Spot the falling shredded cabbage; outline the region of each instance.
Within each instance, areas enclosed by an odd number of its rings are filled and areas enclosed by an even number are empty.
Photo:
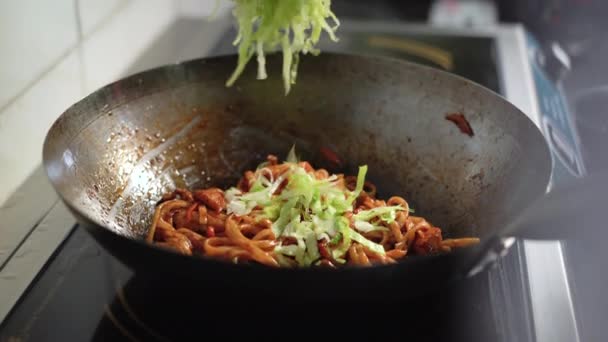
[[[238,62],[236,68],[225,85],[232,86],[242,73],[250,60],[255,54],[258,66],[257,79],[267,79],[267,73],[265,59],[265,54],[278,48],[282,50],[283,55],[282,78],[283,76],[285,94],[289,93],[291,87],[296,81],[300,53],[317,55],[321,52],[316,46],[323,32],[326,32],[332,41],[338,41],[335,33],[340,24],[337,18],[331,10],[331,0],[234,0],[236,6],[233,11],[238,28],[238,33],[233,45],[238,45]],[[328,23],[333,20],[333,27]]]

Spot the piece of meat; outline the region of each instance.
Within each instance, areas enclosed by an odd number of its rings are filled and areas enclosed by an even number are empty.
[[[471,137],[475,134],[474,133],[470,124],[467,120],[462,113],[452,113],[447,115],[446,116],[446,120],[453,122],[459,128],[462,133],[466,134]]]
[[[198,208],[199,204],[198,203],[194,203],[189,207],[188,208],[186,212],[186,220],[188,221],[192,220],[193,215],[194,211]]]
[[[207,226],[213,227],[215,231],[215,233],[221,233],[225,231],[226,217],[226,215],[222,213],[208,212],[207,219]]]
[[[416,255],[426,255],[436,253],[441,251],[441,244],[442,238],[441,229],[434,227],[422,227],[416,231],[415,235],[415,239],[413,245],[413,249]]]
[[[194,200],[193,197],[192,193],[188,190],[179,188],[174,191],[177,195],[179,195],[182,200],[190,202]]]
[[[276,165],[278,164],[278,160],[277,156],[273,155],[268,155],[267,158],[268,165]]]
[[[217,212],[224,210],[226,207],[226,202],[224,197],[224,193],[221,189],[217,188],[211,188],[207,189],[199,190],[194,191],[194,198],[199,201],[200,201],[204,204],[209,208]]]
[[[174,192],[170,192],[172,193],[165,193],[157,203],[157,205],[167,201],[175,199],[177,196],[178,195]]]
[[[177,232],[187,237],[191,243],[192,245],[192,250],[200,254],[204,254],[204,245],[205,237],[191,230],[185,228],[181,228],[177,230]]]
[[[298,166],[302,167],[307,173],[310,172],[314,171],[313,167],[311,166],[309,162],[306,161],[302,161],[298,163]]]
[[[173,225],[177,228],[187,228],[194,231],[199,232],[205,232],[206,225],[200,223],[198,212],[196,215],[192,214],[188,219],[188,210],[176,210],[173,215]]]
[[[273,179],[275,179],[275,180],[281,175],[290,170],[290,165],[288,164],[282,163],[284,164],[270,165],[265,168],[269,169],[272,175]]]
[[[243,192],[248,192],[255,181],[255,173],[252,171],[246,171],[243,176],[239,181],[237,185],[237,188]]]
[[[157,242],[157,245],[173,250],[181,254],[188,255],[188,256],[192,255],[192,244],[188,238],[184,235],[174,230],[167,239],[161,242]]]
[[[175,199],[179,196],[181,200],[189,201],[193,201],[193,197],[191,192],[185,189],[178,188],[178,189],[173,190],[175,191],[169,193],[165,193],[162,197],[157,203],[157,205],[164,202]]]
[[[155,230],[154,233],[154,240],[157,241],[164,241],[168,239],[172,236],[175,231],[173,228],[169,227],[169,228],[158,225]]]

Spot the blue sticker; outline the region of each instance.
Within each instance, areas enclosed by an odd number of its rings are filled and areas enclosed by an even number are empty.
[[[561,182],[573,177],[580,177],[586,174],[583,161],[577,132],[572,120],[568,104],[560,88],[549,79],[539,62],[542,58],[542,52],[538,43],[533,37],[528,34],[527,45],[531,67],[537,95],[537,99],[541,120],[541,128],[552,151],[554,162],[553,181]]]

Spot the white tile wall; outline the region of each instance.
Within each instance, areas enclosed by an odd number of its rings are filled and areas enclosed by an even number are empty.
[[[209,17],[215,10],[218,15],[226,11],[232,7],[232,1],[228,0],[175,0],[175,4],[177,8],[179,15],[185,17]]]
[[[80,17],[80,21],[83,35],[87,36],[96,28],[103,24],[105,20],[109,20],[114,12],[119,10],[128,3],[128,0],[71,0],[76,1]]]
[[[122,10],[112,15],[112,20],[97,31],[82,43],[82,55],[84,67],[85,89],[90,92],[104,85],[113,81],[126,70],[145,49],[151,41],[166,29],[171,22],[176,19],[176,10],[173,2],[168,0],[131,0]]]
[[[93,90],[120,77],[141,52],[176,18],[179,7],[175,0],[55,0],[51,1],[22,0],[18,1],[0,1],[0,206],[41,162],[42,145],[48,129],[54,120],[68,107]],[[80,18],[85,40],[78,46],[78,40],[75,1],[79,1]]]
[[[58,116],[76,99],[82,96],[82,88],[79,81],[80,62],[75,54],[71,54],[23,95],[0,114],[0,163],[1,167],[0,188],[0,204],[18,186],[41,161],[42,145],[47,129]]]
[[[60,57],[67,52],[69,48],[75,45],[77,41],[76,19],[73,0],[55,0],[51,1],[29,0],[20,0],[18,1],[0,1],[0,108],[4,107],[8,101],[21,93],[34,82],[46,71],[59,61]]]

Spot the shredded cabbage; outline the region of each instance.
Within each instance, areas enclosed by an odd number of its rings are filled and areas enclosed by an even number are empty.
[[[354,224],[355,229],[361,232],[366,233],[374,231],[379,231],[383,230],[386,231],[390,230],[386,227],[377,225],[374,225],[368,222],[364,221],[355,221]]]
[[[307,257],[305,261],[307,265],[311,264],[321,257],[318,247],[317,242],[317,237],[315,233],[311,231],[308,231],[304,238],[305,239],[306,247]]]
[[[297,210],[295,209],[298,199],[297,197],[294,197],[289,200],[281,207],[278,219],[274,222],[272,226],[272,230],[276,237],[280,236],[287,225],[293,217],[298,214]]]
[[[363,189],[365,181],[365,179],[367,171],[367,165],[359,166],[359,170],[357,178],[356,187],[355,189],[349,198],[348,203],[352,204],[360,194]]]
[[[280,203],[276,202],[263,208],[263,215],[264,217],[269,219],[272,221],[274,221],[279,217],[280,213],[281,207]]]
[[[355,241],[377,254],[384,255],[385,253],[384,247],[381,245],[373,242],[369,240],[360,234],[353,230],[350,230],[350,238]]]
[[[378,254],[385,254],[383,246],[373,242],[360,234],[378,230],[388,230],[377,221],[394,222],[397,211],[406,209],[399,206],[380,207],[362,211],[352,216],[354,224],[344,215],[353,210],[353,203],[363,190],[367,169],[365,165],[359,168],[355,189],[351,191],[345,189],[341,179],[334,175],[324,179],[318,179],[298,163],[295,147],[291,148],[285,162],[290,164],[288,170],[274,178],[269,164],[257,168],[255,179],[248,192],[243,192],[237,188],[230,188],[225,193],[228,214],[246,215],[255,210],[256,217],[271,219],[274,237],[290,237],[291,243],[287,245],[278,244],[274,250],[276,255],[282,255],[276,259],[283,265],[296,264],[303,267],[316,263],[321,257],[318,245],[319,241],[325,241],[334,260],[343,263],[348,250],[355,242]],[[287,180],[279,193],[278,187]]]
[[[405,208],[401,206],[385,206],[383,207],[379,207],[361,211],[353,216],[354,219],[358,221],[369,221],[374,218],[378,217],[382,220],[388,223],[392,223],[396,217],[396,212],[405,210]]]
[[[299,161],[295,151],[295,145],[293,145],[288,154],[285,160],[285,162],[290,163],[298,163]]]
[[[298,65],[300,53],[318,55],[321,51],[315,47],[321,36],[322,32],[326,32],[332,41],[338,40],[335,34],[340,22],[331,10],[331,0],[234,0],[236,5],[233,12],[238,28],[238,33],[233,45],[238,45],[238,61],[236,69],[227,81],[226,86],[232,86],[242,73],[252,57],[256,54],[258,67],[257,79],[267,79],[267,73],[265,63],[265,53],[280,47],[283,54],[283,60],[282,75],[284,83],[285,94],[289,93],[291,86],[296,83]],[[334,26],[330,26],[328,20],[333,20]]]
[[[341,236],[341,242],[339,246],[332,251],[332,256],[336,259],[341,259],[346,253],[350,247],[352,243],[351,239],[351,235],[354,231],[350,229],[348,221],[345,217],[341,217],[336,221],[338,228],[339,232]]]

